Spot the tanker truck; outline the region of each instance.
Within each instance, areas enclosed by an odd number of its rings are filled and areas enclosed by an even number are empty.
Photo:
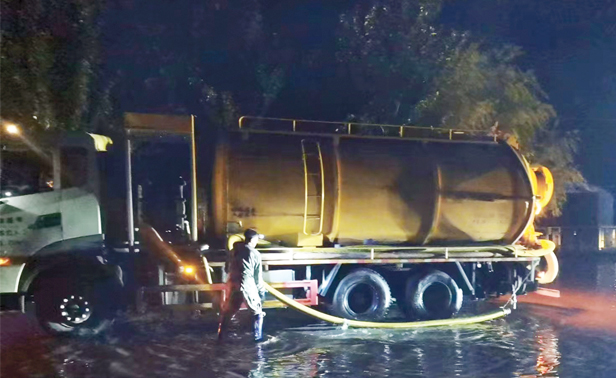
[[[45,328],[55,333],[90,334],[106,330],[117,310],[130,307],[136,293],[136,308],[142,311],[158,306],[218,307],[223,295],[227,254],[246,228],[255,228],[266,237],[259,243],[265,279],[306,305],[323,305],[329,312],[348,319],[382,320],[395,305],[410,319],[434,319],[455,316],[465,299],[481,299],[511,293],[523,294],[555,279],[558,267],[550,241],[538,239],[533,227],[534,218],[550,199],[553,189],[552,177],[545,167],[532,167],[512,144],[497,136],[458,130],[249,117],[241,117],[238,124],[219,129],[196,127],[195,117],[126,113],[123,133],[111,137],[93,134],[49,135],[39,141],[23,136],[3,140],[0,236],[3,304],[14,302],[24,310],[32,308]],[[540,271],[541,255],[547,262],[548,271]]]

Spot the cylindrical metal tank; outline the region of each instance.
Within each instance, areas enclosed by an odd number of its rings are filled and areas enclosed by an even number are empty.
[[[504,142],[459,140],[444,140],[380,137],[365,137],[354,135],[314,135],[298,133],[274,133],[254,131],[230,131],[217,146],[213,179],[213,212],[215,233],[223,239],[230,225],[241,223],[242,228],[255,227],[269,239],[290,246],[317,246],[333,244],[442,245],[511,244],[518,240],[532,220],[535,205],[530,168],[518,152]]]

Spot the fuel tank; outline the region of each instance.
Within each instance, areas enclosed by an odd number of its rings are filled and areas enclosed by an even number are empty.
[[[227,132],[216,148],[212,189],[214,228],[217,235],[223,239],[231,226],[255,227],[270,240],[288,246],[311,246],[375,244],[421,246],[453,245],[512,244],[520,238],[533,219],[535,204],[531,169],[519,153],[505,142],[492,140],[443,140],[397,137],[371,137],[342,134],[275,133],[240,130]]]

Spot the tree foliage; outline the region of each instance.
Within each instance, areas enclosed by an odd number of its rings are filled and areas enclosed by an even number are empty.
[[[2,88],[0,100],[2,118],[35,130],[92,128],[94,123],[104,123],[111,110],[109,82],[103,84],[100,76],[99,33],[99,15],[103,8],[103,1],[77,0],[66,1],[52,0],[30,0],[18,1],[2,0],[2,38],[0,71]]]
[[[338,59],[340,63],[348,67],[354,88],[353,92],[363,104],[357,115],[361,120],[397,124],[414,122],[417,116],[415,107],[428,93],[429,88],[428,83],[436,76],[452,53],[457,45],[464,43],[466,36],[452,31],[448,32],[442,29],[436,22],[441,6],[440,1],[407,1],[384,0],[360,2],[347,12],[341,15]]]
[[[437,76],[433,80],[432,91],[418,106],[420,116],[418,121],[430,125],[473,130],[488,130],[497,123],[502,131],[515,134],[522,146],[530,147],[537,131],[545,127],[556,114],[552,106],[545,102],[545,96],[532,73],[522,71],[514,65],[514,59],[520,52],[519,48],[507,47],[499,50],[481,51],[477,44],[472,44],[454,52]]]
[[[119,75],[122,79],[116,91],[121,106],[128,111],[192,114],[207,118],[207,124],[230,125],[237,122],[240,110],[253,114],[264,114],[283,86],[285,79],[285,69],[280,63],[284,56],[275,53],[275,40],[266,40],[259,1],[254,0],[194,1],[183,4],[159,0],[153,0],[126,7],[121,4],[111,10],[109,34],[113,29],[130,31],[130,38],[120,37],[107,47],[113,53],[107,64],[110,75]]]

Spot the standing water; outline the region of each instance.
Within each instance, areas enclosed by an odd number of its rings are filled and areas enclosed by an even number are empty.
[[[344,329],[318,322],[289,310],[272,310],[265,319],[266,342],[258,344],[251,342],[249,332],[238,325],[223,344],[216,341],[216,323],[212,316],[164,315],[129,318],[117,325],[112,333],[97,339],[39,338],[25,344],[3,349],[2,357],[2,377],[296,377],[607,377],[616,377],[616,255],[605,257],[563,260],[560,280],[553,287],[561,290],[561,298],[550,298],[533,294],[523,298],[516,311],[506,318],[478,325],[414,330],[390,330]],[[480,305],[466,310],[480,311],[490,307]]]

